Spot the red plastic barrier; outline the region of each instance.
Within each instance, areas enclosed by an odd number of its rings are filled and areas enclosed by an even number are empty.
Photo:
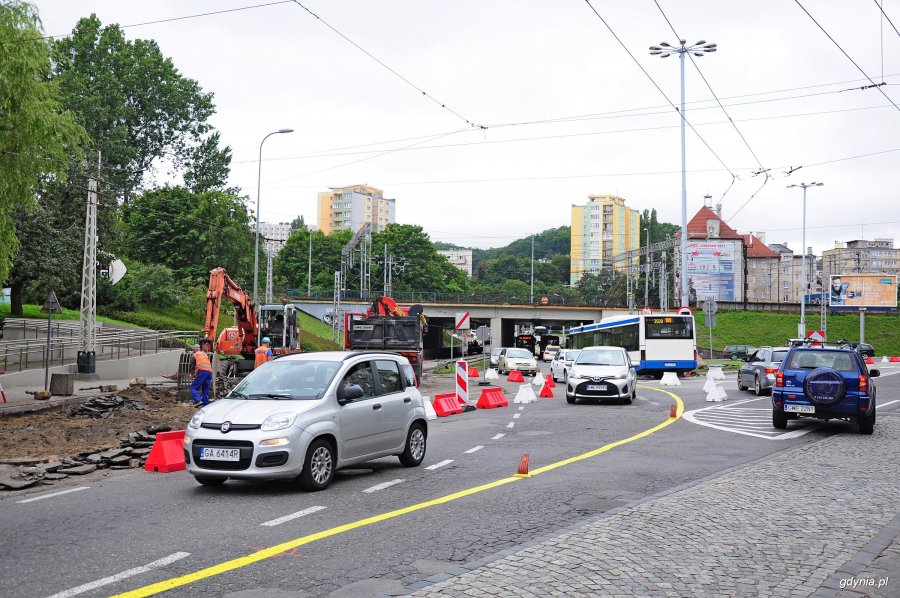
[[[554,380],[553,379],[552,374],[548,373],[547,375],[546,373],[546,383],[551,389],[556,387],[557,386]]]
[[[875,364],[875,362],[872,356],[868,356],[865,361],[866,364],[868,365]]]
[[[497,387],[491,387],[489,388],[484,388],[480,397],[475,406],[479,409],[487,409],[492,408],[505,407],[509,404],[501,388]]]
[[[896,362],[900,362],[900,356],[894,355],[893,355],[889,358],[889,362],[896,363]]]
[[[183,441],[185,434],[184,430],[157,433],[154,444],[147,458],[144,468],[147,471],[164,473],[185,470],[186,466],[184,455],[184,446]]]
[[[433,402],[433,406],[437,415],[441,417],[462,413],[463,411],[462,407],[457,400],[455,393],[446,393],[444,394],[436,394]]]
[[[472,366],[471,365],[468,371],[468,377],[471,378],[479,378],[480,376],[479,372],[476,367]]]
[[[519,370],[512,370],[509,374],[507,380],[509,382],[516,382],[520,383],[524,382],[524,378]]]
[[[553,392],[549,385],[546,382],[542,387],[540,391],[538,396],[541,398],[553,398]]]

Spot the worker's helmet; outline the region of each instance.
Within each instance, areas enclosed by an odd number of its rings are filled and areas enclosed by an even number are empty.
[[[262,343],[270,343],[270,341],[269,337],[263,337],[262,339]]]
[[[195,343],[192,348],[194,350],[199,350],[201,349],[200,345]]]

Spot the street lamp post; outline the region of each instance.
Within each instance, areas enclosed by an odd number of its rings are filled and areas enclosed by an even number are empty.
[[[644,307],[646,307],[650,304],[648,303],[649,293],[650,257],[649,244],[650,246],[649,237],[649,228],[642,229],[647,233],[646,236],[646,244],[645,267],[645,286]]]
[[[687,279],[687,204],[686,171],[685,108],[684,58],[687,52],[699,57],[717,50],[717,43],[707,43],[704,39],[691,45],[686,45],[686,40],[679,40],[678,46],[674,46],[666,42],[661,42],[659,46],[650,46],[650,55],[658,55],[665,58],[678,53],[680,60],[681,100],[680,105],[681,129],[681,154],[682,192],[681,201],[682,205],[681,224],[681,273],[680,277],[681,297],[681,304],[687,306],[689,301]]]
[[[258,274],[259,252],[260,213],[261,170],[262,154],[263,144],[267,138],[276,134],[284,134],[293,132],[293,129],[285,128],[267,134],[261,141],[259,149],[258,176],[258,185],[256,215],[255,240],[254,253],[253,288],[253,301],[258,304]]]
[[[801,275],[801,289],[800,312],[800,320],[798,324],[798,338],[806,338],[805,312],[806,296],[806,231],[806,194],[807,188],[815,186],[823,186],[825,183],[816,182],[808,183],[794,184],[790,185],[786,188],[794,188],[799,187],[803,189],[802,231],[802,238]]]

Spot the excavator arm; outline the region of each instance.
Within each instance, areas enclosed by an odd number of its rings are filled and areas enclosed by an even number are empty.
[[[251,298],[244,290],[232,280],[222,267],[211,270],[208,290],[206,298],[207,302],[204,326],[202,332],[204,338],[213,341],[218,329],[218,321],[222,300],[228,300],[234,305],[237,324],[242,340],[242,354],[246,356],[252,356],[256,347],[256,342],[258,329],[256,307]]]

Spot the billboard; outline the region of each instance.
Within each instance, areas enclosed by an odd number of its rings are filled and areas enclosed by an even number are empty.
[[[687,241],[687,271],[689,292],[692,302],[709,298],[721,301],[741,301],[741,279],[740,277],[742,254],[741,241],[723,240]]]
[[[871,274],[847,274],[843,275],[831,275],[828,296],[829,303],[834,310],[857,310],[862,307],[875,310],[893,310],[897,308],[897,275]]]

